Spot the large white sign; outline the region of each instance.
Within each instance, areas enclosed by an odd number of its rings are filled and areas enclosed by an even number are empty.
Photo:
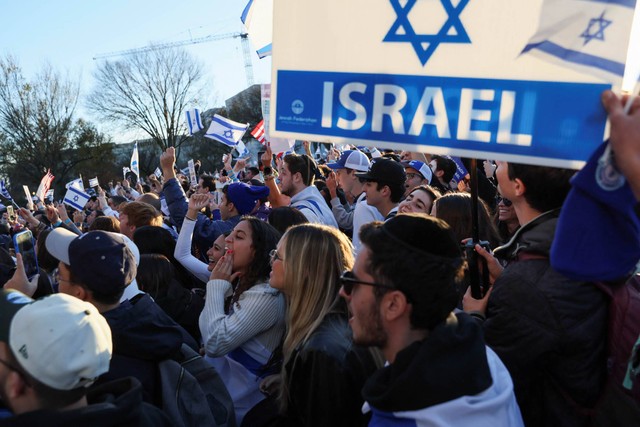
[[[500,159],[517,162],[579,168],[605,137],[606,115],[600,104],[600,93],[612,85],[586,74],[546,62],[523,51],[537,31],[542,4],[541,0],[276,0],[274,6],[273,66],[270,132],[276,136],[342,144],[351,143],[469,157]],[[615,22],[605,25],[607,10],[592,17],[586,16],[579,44],[604,42]],[[582,3],[602,3],[597,0]]]

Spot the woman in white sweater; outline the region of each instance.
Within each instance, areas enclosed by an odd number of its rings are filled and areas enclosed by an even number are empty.
[[[211,272],[207,283],[205,305],[199,320],[204,348],[207,358],[216,368],[225,382],[234,402],[238,426],[247,410],[264,398],[258,389],[259,379],[270,373],[264,369],[272,353],[280,343],[284,332],[285,301],[282,294],[269,286],[270,261],[269,252],[276,247],[280,234],[274,227],[254,217],[244,217],[225,240],[226,252],[217,262]],[[204,275],[208,265],[196,260],[200,265],[200,274]]]

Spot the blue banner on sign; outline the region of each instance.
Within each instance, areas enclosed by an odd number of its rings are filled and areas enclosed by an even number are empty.
[[[599,102],[601,92],[611,85],[596,84],[438,77],[279,70],[277,74],[277,114],[275,118],[276,131],[355,139],[374,142],[386,142],[464,150],[573,161],[586,161],[595,148],[602,142],[607,117]]]

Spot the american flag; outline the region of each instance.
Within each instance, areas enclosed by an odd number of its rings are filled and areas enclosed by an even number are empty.
[[[251,135],[262,144],[264,145],[265,143],[265,134],[264,123],[264,119],[262,119],[251,132]]]
[[[45,201],[45,196],[49,190],[54,177],[53,173],[52,175],[49,169],[48,169],[46,174],[44,175],[36,192],[36,196],[38,197],[40,201]]]

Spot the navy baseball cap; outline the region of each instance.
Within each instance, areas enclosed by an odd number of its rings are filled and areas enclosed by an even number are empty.
[[[47,236],[45,243],[47,249],[54,257],[70,267],[71,271],[78,281],[83,284],[89,289],[104,295],[112,295],[122,291],[135,279],[137,271],[136,257],[127,243],[126,237],[118,233],[102,231],[91,231],[79,236],[59,226]]]
[[[551,263],[553,268],[572,279],[586,281],[611,281],[621,279],[633,272],[640,258],[640,220],[634,210],[636,200],[627,182],[620,188],[613,190],[603,189],[596,180],[598,161],[606,147],[607,142],[598,148],[581,171],[571,179],[572,187],[563,205],[551,249]]]

